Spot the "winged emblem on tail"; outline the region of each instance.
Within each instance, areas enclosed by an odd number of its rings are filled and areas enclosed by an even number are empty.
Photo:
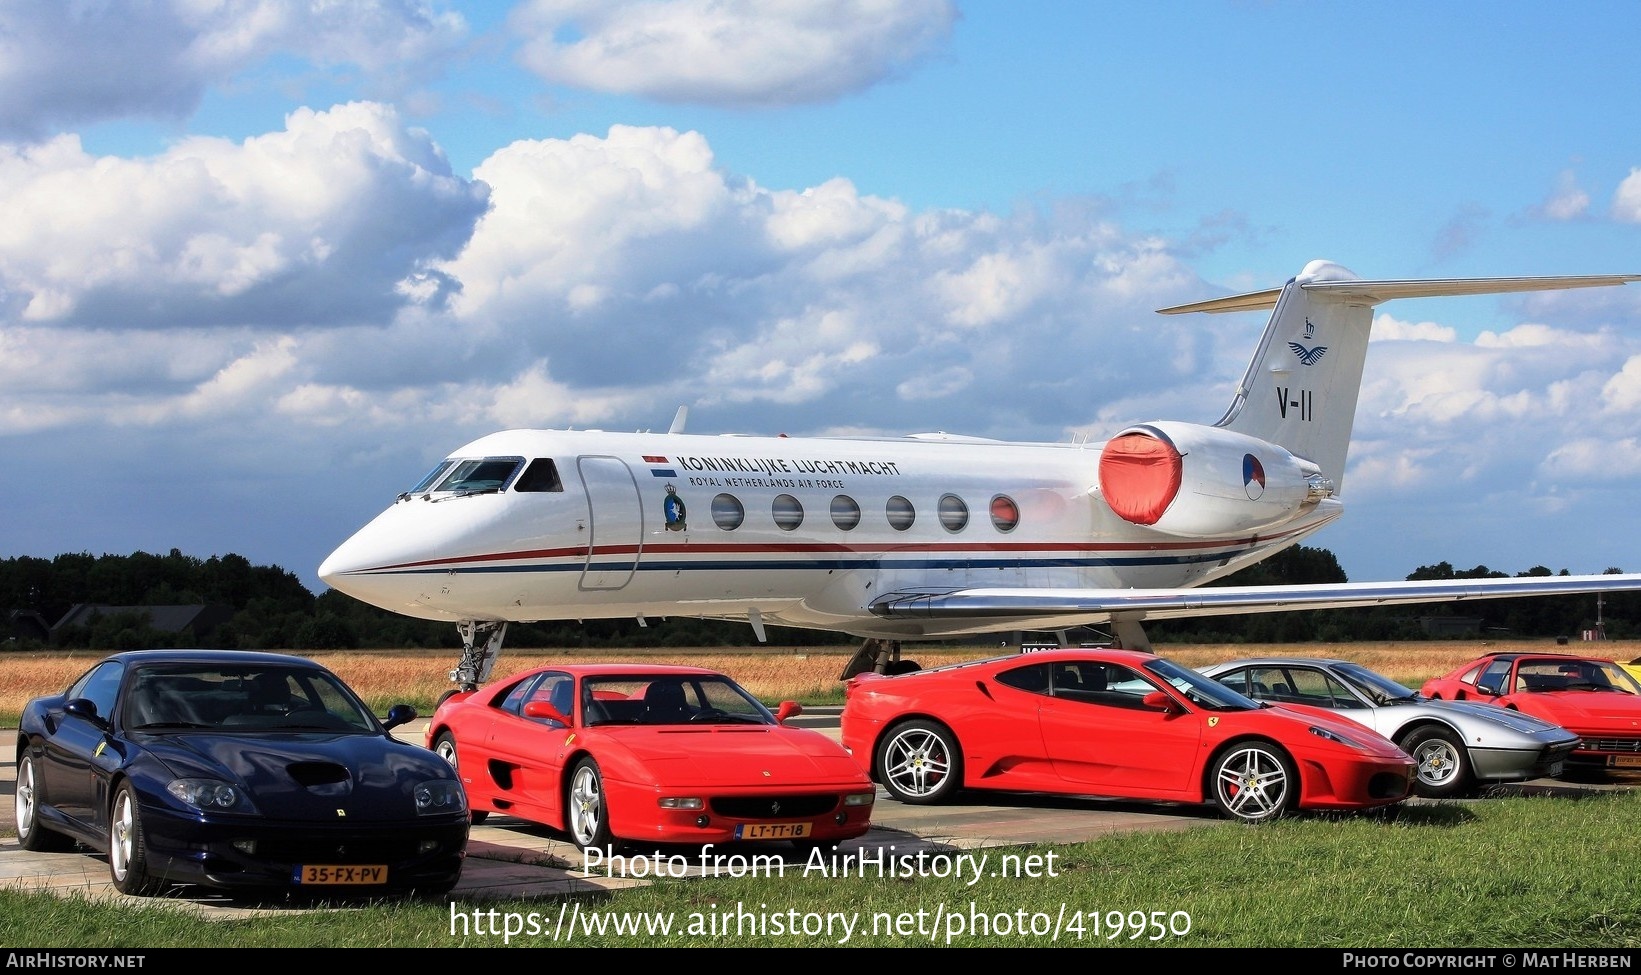
[[[1308,349],[1299,343],[1290,341],[1288,345],[1303,365],[1312,365],[1324,355],[1327,350],[1326,346],[1318,346]]]

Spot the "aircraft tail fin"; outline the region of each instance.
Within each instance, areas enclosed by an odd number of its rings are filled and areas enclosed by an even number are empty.
[[[1278,444],[1315,463],[1340,491],[1362,378],[1374,306],[1395,298],[1472,295],[1609,286],[1641,281],[1641,275],[1601,275],[1366,281],[1338,264],[1314,260],[1283,287],[1159,309],[1162,314],[1211,313],[1274,309],[1255,353],[1227,411],[1215,426]]]

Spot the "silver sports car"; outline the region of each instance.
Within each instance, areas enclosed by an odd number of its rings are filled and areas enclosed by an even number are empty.
[[[1230,661],[1197,669],[1255,700],[1282,705],[1303,705],[1331,710],[1369,727],[1392,740],[1418,762],[1414,794],[1434,799],[1472,795],[1481,785],[1561,775],[1565,759],[1578,743],[1578,736],[1557,725],[1499,706],[1468,702],[1432,700],[1358,663],[1336,659],[1270,657]]]

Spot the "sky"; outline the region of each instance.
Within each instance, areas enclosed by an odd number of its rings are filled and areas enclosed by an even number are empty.
[[[292,571],[316,594],[321,560],[447,453],[489,431],[517,427],[663,431],[686,405],[689,432],[804,435],[950,433],[1038,442],[1101,439],[1136,421],[1219,419],[1264,327],[1264,314],[1157,316],[1158,307],[1280,285],[1318,258],[1371,278],[1641,273],[1641,3],[1011,2],[936,0],[524,0],[515,4],[385,0],[8,0],[0,5],[0,542],[0,558],[68,553],[234,555]],[[1393,580],[1436,562],[1501,571],[1641,569],[1641,285],[1567,292],[1389,302],[1378,307],[1339,521],[1314,537],[1355,581]]]

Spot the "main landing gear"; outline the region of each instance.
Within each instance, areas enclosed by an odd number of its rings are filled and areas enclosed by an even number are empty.
[[[839,681],[846,681],[861,673],[872,672],[883,675],[891,675],[914,672],[921,668],[917,661],[901,658],[901,642],[868,637],[846,664],[839,677]]]

